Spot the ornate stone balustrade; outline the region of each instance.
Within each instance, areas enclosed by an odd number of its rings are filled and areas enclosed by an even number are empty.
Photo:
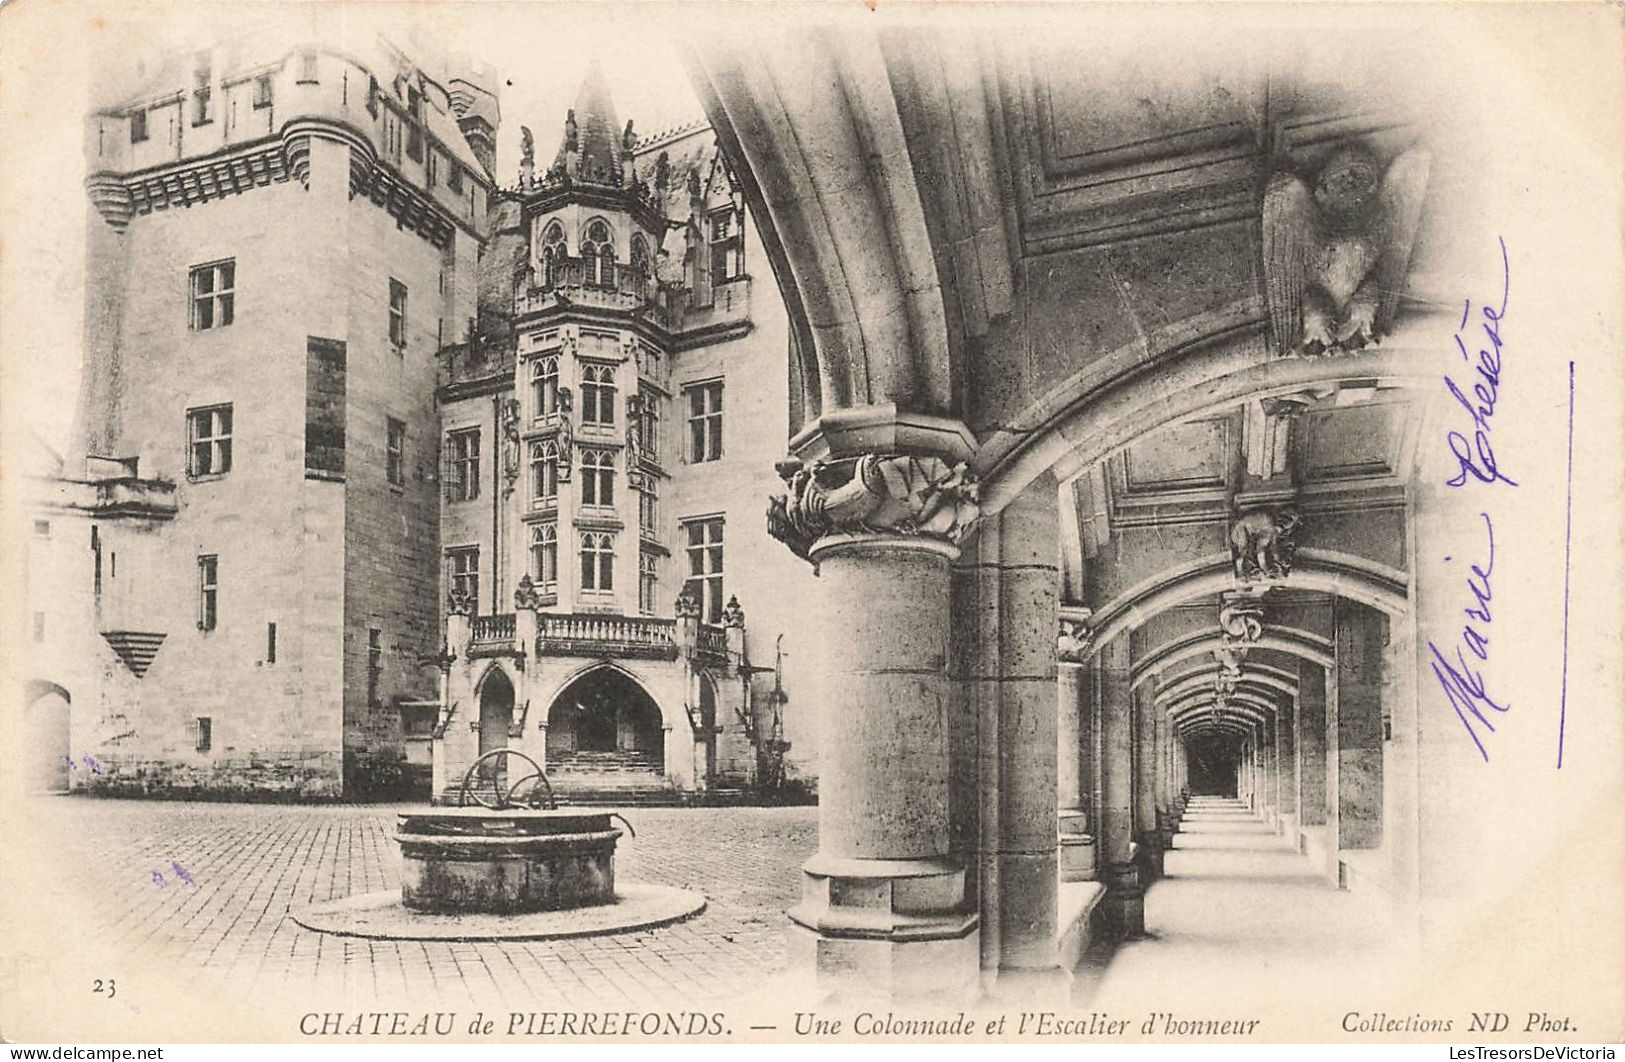
[[[516,616],[512,613],[477,616],[471,618],[470,647],[485,647],[508,646],[514,643],[516,635]]]
[[[699,654],[720,657],[725,657],[727,653],[727,642],[725,629],[721,626],[702,624],[698,630],[696,641],[696,650]]]
[[[585,614],[538,614],[537,654],[597,656],[626,656],[673,660],[678,654],[675,632],[676,621],[671,619]]]
[[[669,314],[659,300],[658,286],[650,270],[636,270],[627,264],[615,263],[608,266],[609,277],[601,277],[601,264],[582,258],[562,258],[555,265],[551,285],[544,286],[545,277],[531,275],[514,298],[515,316],[538,312],[558,306],[579,306],[617,310],[628,312],[642,308],[648,316],[664,325],[670,325]]]

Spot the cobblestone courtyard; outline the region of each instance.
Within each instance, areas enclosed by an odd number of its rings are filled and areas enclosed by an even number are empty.
[[[698,890],[709,904],[695,919],[659,929],[594,938],[492,943],[374,941],[313,933],[293,923],[289,910],[307,904],[400,886],[400,863],[392,832],[399,805],[321,806],[185,803],[41,797],[29,802],[37,836],[55,846],[62,875],[86,912],[83,930],[100,934],[111,950],[158,960],[171,972],[177,986],[199,994],[304,995],[337,1009],[342,1003],[432,1001],[437,1007],[500,1006],[518,1009],[643,1005],[675,997],[721,1004],[754,990],[784,968],[785,910],[799,895],[798,865],[816,848],[816,808],[633,809],[626,812],[638,834],[621,840],[616,876]]]

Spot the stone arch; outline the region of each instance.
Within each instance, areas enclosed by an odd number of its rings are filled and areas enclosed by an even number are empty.
[[[1157,690],[1156,698],[1160,703],[1184,696],[1190,690],[1200,688],[1212,689],[1214,681],[1222,669],[1216,665],[1181,674],[1179,678]],[[1245,666],[1237,685],[1239,690],[1255,686],[1261,691],[1268,690],[1291,697],[1296,695],[1296,684],[1287,682],[1277,677],[1258,673]]]
[[[30,703],[50,693],[54,693],[70,704],[72,700],[71,695],[66,688],[54,682],[47,680],[36,679],[28,681],[25,685],[25,704]]]
[[[1148,653],[1136,664],[1131,682],[1137,688],[1158,673],[1189,659],[1202,656],[1224,645],[1223,635],[1218,632],[1202,631],[1164,643]],[[1251,648],[1281,652],[1328,668],[1332,662],[1332,643],[1321,636],[1294,628],[1272,625]]]
[[[1096,650],[1120,633],[1141,625],[1153,615],[1182,602],[1236,587],[1230,555],[1210,554],[1129,588],[1094,612],[1093,640]],[[1286,585],[1296,589],[1316,590],[1357,601],[1394,617],[1407,614],[1409,577],[1403,572],[1354,555],[1326,550],[1300,548]]]
[[[65,792],[69,789],[68,761],[75,753],[71,744],[71,721],[72,697],[66,688],[49,680],[30,680],[25,686],[23,727],[27,786],[34,791]]]
[[[1427,357],[1402,345],[1386,345],[1335,358],[1285,359],[1270,355],[1259,340],[1262,322],[1199,335],[1154,354],[1149,361],[1164,366],[1159,372],[1126,371],[1102,388],[1097,367],[1079,374],[1029,407],[1029,411],[984,441],[971,463],[981,475],[981,503],[985,514],[999,511],[1046,470],[1064,482],[1143,435],[1177,422],[1211,415],[1247,400],[1274,397],[1347,380],[1373,381],[1380,387],[1422,388],[1434,382]],[[1229,313],[1215,311],[1167,327],[1188,332],[1225,321]],[[1147,361],[1143,345],[1133,344],[1136,366]]]
[[[547,756],[550,767],[585,766],[621,769],[635,769],[663,773],[665,769],[665,717],[659,702],[640,679],[629,670],[610,661],[601,661],[576,670],[555,689],[547,700]]]
[[[518,707],[516,703],[518,684],[500,663],[494,661],[481,676],[474,689],[477,718],[479,722],[479,752],[482,754],[508,746]]]

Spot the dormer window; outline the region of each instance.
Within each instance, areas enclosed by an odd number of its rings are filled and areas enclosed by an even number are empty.
[[[148,114],[145,107],[132,112],[129,116],[130,122],[130,140],[132,144],[146,141],[149,135],[148,130]]]
[[[252,105],[254,109],[263,109],[271,106],[273,102],[273,80],[270,74],[260,76],[255,79]]]
[[[726,208],[710,214],[710,258],[712,283],[717,284],[744,276],[743,250],[740,230],[735,221],[733,208]]]
[[[195,126],[212,122],[211,98],[212,94],[212,70],[207,55],[200,55],[195,62],[192,96],[193,104],[193,118],[191,123]]]

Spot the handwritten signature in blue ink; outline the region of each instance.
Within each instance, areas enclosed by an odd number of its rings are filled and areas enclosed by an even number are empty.
[[[1462,610],[1467,620],[1454,647],[1454,664],[1430,639],[1428,649],[1432,656],[1432,672],[1485,762],[1490,759],[1474,720],[1492,734],[1496,729],[1492,719],[1485,711],[1504,714],[1511,708],[1496,701],[1487,690],[1484,676],[1468,658],[1468,654],[1482,665],[1489,660],[1492,591],[1491,581],[1494,565],[1494,534],[1490,515],[1481,513],[1488,537],[1488,556],[1483,566],[1472,564],[1465,582],[1474,604]]]
[[[1468,363],[1478,378],[1471,386],[1471,399],[1449,374],[1443,378],[1449,391],[1472,420],[1472,442],[1460,431],[1448,431],[1445,440],[1458,464],[1457,473],[1445,482],[1452,487],[1462,487],[1470,478],[1481,483],[1501,482],[1513,487],[1519,485],[1499,469],[1491,438],[1492,424],[1501,384],[1503,342],[1500,329],[1507,310],[1510,288],[1510,267],[1505,241],[1501,238],[1500,245],[1503,262],[1503,286],[1498,307],[1480,306],[1480,326],[1482,333],[1475,366],[1460,332],[1467,328],[1472,308],[1471,299],[1465,303],[1461,322],[1454,337],[1462,360]]]
[[[188,870],[177,861],[171,860],[169,865],[172,872],[178,881],[188,885],[196,886],[195,878]],[[150,873],[153,884],[160,886],[166,886],[168,882],[161,871],[155,869]]]

